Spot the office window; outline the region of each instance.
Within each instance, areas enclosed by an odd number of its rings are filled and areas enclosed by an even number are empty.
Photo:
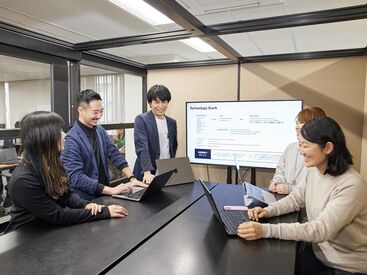
[[[30,112],[38,110],[42,110],[51,111],[51,92],[50,69],[50,64],[41,63],[2,55],[0,55],[0,128],[4,128],[8,129],[15,128],[15,123],[21,120],[24,115]]]
[[[101,95],[104,105],[104,114],[99,122],[102,124],[132,123],[135,117],[142,112],[142,77],[125,73],[111,71],[89,66],[81,65],[81,90],[88,89],[94,90]]]

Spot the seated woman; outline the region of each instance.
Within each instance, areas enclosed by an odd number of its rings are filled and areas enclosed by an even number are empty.
[[[274,238],[312,242],[312,248],[309,252],[300,254],[298,266],[301,274],[350,274],[354,272],[367,273],[367,186],[359,174],[352,167],[352,157],[346,146],[345,137],[338,123],[327,117],[322,117],[310,121],[302,127],[300,139],[301,145],[300,151],[304,158],[305,166],[309,168],[305,176],[290,195],[264,208],[257,207],[248,211],[249,218],[256,221],[260,219],[284,214],[295,211],[306,206],[309,221],[305,223],[282,224],[262,224],[252,221],[239,224],[238,235],[248,240],[253,240],[261,238]]]
[[[273,179],[270,181],[269,190],[276,193],[283,194],[289,194],[293,189],[299,182],[301,178],[305,175],[306,171],[303,158],[299,152],[299,142],[295,142],[288,145],[287,147],[279,159]],[[318,107],[312,107],[303,110],[299,112],[296,118],[296,127],[295,127],[297,138],[299,141],[300,130],[304,124],[313,119],[319,117],[325,117],[326,115],[322,109]]]
[[[128,214],[127,210],[121,206],[117,205],[111,205],[107,207],[86,201],[82,199],[72,191],[67,180],[67,176],[60,160],[60,153],[64,145],[64,138],[65,134],[62,130],[64,121],[58,114],[51,112],[38,111],[29,114],[24,117],[21,123],[21,137],[24,149],[22,162],[14,171],[9,184],[9,192],[13,205],[11,212],[11,220],[5,232],[9,232],[18,228],[23,225],[32,221],[38,219],[54,224],[71,224],[107,218],[124,217]]]

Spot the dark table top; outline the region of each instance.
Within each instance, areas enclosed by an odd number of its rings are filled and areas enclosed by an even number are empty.
[[[203,192],[199,183],[176,186],[165,187],[162,191],[142,202],[135,202],[118,199],[106,196],[96,199],[100,203],[107,204],[118,203],[127,208],[129,212],[128,218],[103,220],[76,225],[62,226],[55,226],[41,222],[36,222],[0,237],[0,274],[96,274],[103,271],[112,264],[122,259],[138,246],[144,242],[188,208],[202,196]],[[209,184],[211,189],[216,184]]]
[[[162,275],[183,274],[203,274],[219,275],[228,274],[232,275],[239,274],[293,274],[295,266],[296,242],[271,239],[263,239],[255,241],[248,241],[238,238],[228,237],[224,230],[212,213],[206,197],[202,198],[155,235],[109,271],[108,274],[158,274]],[[243,200],[241,186],[218,184],[212,191],[219,209],[223,209],[223,205],[243,205]],[[267,221],[272,223],[297,221],[297,213],[274,218]]]

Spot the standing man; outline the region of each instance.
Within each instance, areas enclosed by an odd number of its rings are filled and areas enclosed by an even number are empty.
[[[139,180],[143,180],[144,183],[150,184],[154,177],[156,170],[156,159],[163,159],[175,157],[177,149],[177,125],[175,120],[165,115],[169,103],[171,99],[170,91],[164,85],[154,85],[149,90],[147,94],[147,100],[150,106],[151,110],[136,117],[134,127],[134,135],[135,149],[137,156],[134,168],[134,173]]]
[[[111,141],[103,127],[96,125],[102,116],[104,111],[102,100],[99,94],[92,90],[87,89],[80,92],[77,98],[77,102],[79,118],[68,132],[65,139],[65,145],[61,157],[63,164],[68,175],[71,186],[80,197],[87,200],[91,200],[102,194],[112,195],[130,191],[133,185],[146,186],[138,181],[132,173],[123,155],[121,155],[117,148]],[[129,180],[129,184],[121,184],[115,187],[109,187],[108,159],[110,159],[115,167],[123,171],[122,172]]]

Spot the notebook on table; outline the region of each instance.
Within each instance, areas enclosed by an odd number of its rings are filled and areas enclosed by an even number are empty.
[[[169,179],[176,171],[176,169],[173,169],[161,174],[154,177],[153,181],[149,184],[147,188],[137,187],[133,187],[133,191],[130,193],[123,194],[113,195],[113,197],[123,199],[135,201],[139,201],[143,200],[152,195],[160,191],[167,183]]]
[[[172,176],[167,183],[166,186],[182,184],[188,183],[192,183],[194,180],[191,164],[188,157],[178,157],[180,158],[160,159],[156,160],[157,169],[157,173],[159,174],[173,169],[177,169],[177,173],[173,174]]]
[[[237,229],[239,224],[241,223],[249,220],[248,218],[247,211],[229,210],[223,211],[219,211],[216,204],[214,199],[210,191],[200,178],[200,180],[199,180],[213,212],[213,213],[220,223],[224,228],[228,235],[233,236],[237,235]]]

